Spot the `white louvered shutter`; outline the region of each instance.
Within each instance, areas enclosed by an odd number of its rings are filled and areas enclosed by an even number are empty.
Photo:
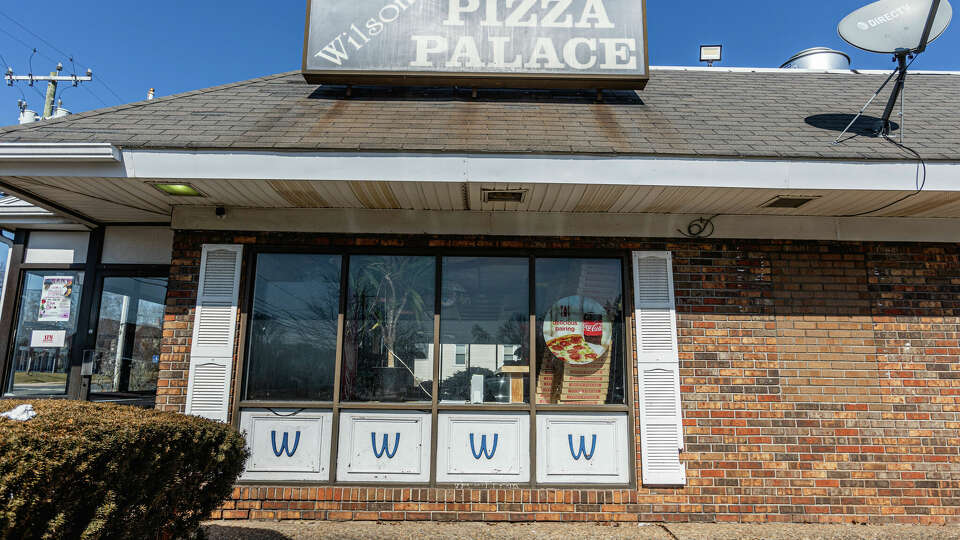
[[[228,420],[229,398],[237,315],[237,304],[241,263],[242,245],[203,245],[199,284],[192,339],[186,413],[224,422]]]
[[[641,434],[642,481],[644,485],[657,486],[686,485],[685,469],[678,456],[683,446],[679,366],[675,305],[672,272],[672,260],[670,252],[635,252],[633,256],[635,303],[635,318],[637,341]]]

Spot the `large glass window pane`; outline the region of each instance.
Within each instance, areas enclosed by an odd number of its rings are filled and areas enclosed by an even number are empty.
[[[447,257],[443,259],[441,306],[441,352],[440,399],[445,402],[478,403],[528,403],[529,359],[527,354],[529,338],[529,258]]]
[[[599,405],[598,404],[624,404],[624,323],[622,274],[621,261],[617,259],[537,259],[536,270],[537,350],[537,404]]]
[[[251,317],[245,396],[249,400],[292,401],[332,401],[333,389],[339,307],[341,257],[336,255],[298,254],[259,254],[257,258],[253,305]]]
[[[346,321],[344,338],[341,389],[341,401],[432,401],[435,277],[436,258],[432,257],[404,256],[364,256],[350,256]]]
[[[7,395],[14,396],[48,395],[65,394],[70,366],[70,353],[75,335],[83,281],[83,272],[55,271],[29,271],[24,274],[24,282],[12,355],[12,373],[7,385]]]
[[[96,348],[93,352],[94,368],[90,383],[90,400],[95,401],[118,401],[145,406],[152,406],[155,400],[161,349],[162,327],[167,286],[167,278],[133,277],[109,277],[104,279],[97,326]]]

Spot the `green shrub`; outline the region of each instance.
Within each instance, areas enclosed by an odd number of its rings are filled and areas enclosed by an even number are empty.
[[[233,427],[196,417],[114,405],[58,400],[0,401],[0,413],[23,403],[31,403],[39,415],[24,423],[0,418],[0,539],[36,538],[53,539],[65,538],[104,539],[125,538],[154,539],[161,530],[178,538],[192,534],[203,520],[228,497],[248,455],[242,436]]]

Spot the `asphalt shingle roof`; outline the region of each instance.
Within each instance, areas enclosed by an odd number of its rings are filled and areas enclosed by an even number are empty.
[[[653,69],[648,87],[641,92],[605,92],[605,100],[598,104],[592,91],[481,90],[475,100],[467,89],[435,88],[356,88],[348,99],[343,88],[307,84],[298,73],[287,73],[25,125],[0,128],[0,142],[104,142],[129,148],[220,149],[259,149],[309,151],[376,151],[619,154],[689,156],[857,159],[911,159],[908,154],[868,133],[875,122],[868,119],[857,124],[854,137],[839,145],[831,145],[839,132],[886,78],[879,74]],[[960,74],[911,74],[908,80],[904,141],[928,160],[960,160]],[[873,119],[880,116],[890,90],[885,90],[867,112]]]

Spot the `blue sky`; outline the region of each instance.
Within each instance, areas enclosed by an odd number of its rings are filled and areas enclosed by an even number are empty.
[[[300,68],[306,0],[264,0],[132,2],[128,0],[65,1],[48,0],[42,13],[35,2],[16,0],[0,4],[0,54],[19,75],[30,71],[31,48],[40,49],[32,58],[33,73],[47,73],[61,60],[70,72],[67,54],[75,57],[77,72],[94,69],[96,80],[80,88],[67,88],[62,94],[65,107],[75,112],[144,99],[148,89],[155,86],[158,95],[167,95]],[[647,0],[650,59],[652,65],[697,65],[700,43],[723,43],[725,66],[777,67],[794,53],[812,46],[829,46],[851,54],[855,69],[893,69],[889,56],[858,51],[838,38],[835,25],[848,13],[869,0],[814,0],[801,3],[777,0],[691,1]],[[952,27],[915,64],[913,69],[960,70],[960,62],[954,53],[960,50],[960,31]],[[0,125],[15,123],[20,90],[0,85]],[[32,89],[22,84],[20,88],[33,110],[41,109],[43,88]]]

